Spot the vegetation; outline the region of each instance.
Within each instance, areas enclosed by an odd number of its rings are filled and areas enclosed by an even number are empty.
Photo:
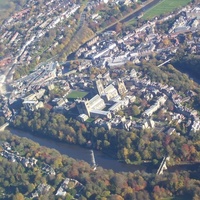
[[[180,124],[172,123],[171,126],[176,128],[177,131],[181,133],[181,135],[167,135],[163,132],[159,132],[154,130],[139,130],[135,129],[128,132],[122,129],[115,129],[107,130],[101,126],[101,128],[93,127],[93,123],[89,121],[85,124],[78,121],[70,116],[78,111],[75,110],[71,111],[65,115],[53,113],[45,109],[41,109],[30,113],[23,108],[14,121],[13,126],[17,128],[29,131],[35,134],[46,136],[74,144],[86,146],[88,142],[92,142],[92,146],[97,149],[112,155],[120,160],[130,163],[139,164],[145,160],[154,161],[156,164],[163,156],[168,155],[171,157],[171,164],[177,163],[183,161],[200,161],[199,146],[198,142],[199,138],[198,133],[192,133],[188,134],[188,129],[185,125],[186,121]],[[197,94],[194,99],[188,102],[188,107],[195,107],[195,109],[200,110],[200,88],[192,81],[188,79],[188,77],[177,70],[170,64],[158,68],[159,62],[156,58],[152,58],[150,63],[143,59],[140,66],[136,66],[128,62],[124,67],[120,68],[119,74],[111,71],[111,77],[122,77],[126,70],[130,70],[134,68],[149,78],[153,81],[172,86],[185,98],[188,91],[192,90]],[[140,114],[148,108],[148,103],[138,93],[137,99],[130,108],[120,111],[119,115],[129,118],[130,115],[136,120],[140,118]],[[166,114],[165,115],[161,109],[153,116],[155,120],[163,121],[162,122],[164,126],[166,117],[170,122],[170,116]],[[86,95],[86,93],[74,91],[67,98],[75,98]],[[165,109],[169,109],[169,111],[173,111],[174,107],[171,101],[167,100]]]
[[[143,19],[149,19],[153,18],[157,16],[157,17],[173,11],[188,4],[188,3],[192,1],[190,0],[163,0],[161,1],[152,8],[146,12],[145,13],[143,16]]]
[[[158,161],[164,157],[162,156],[169,155],[171,158],[171,164],[183,161],[199,161],[199,147],[198,143],[199,137],[198,133],[192,133],[187,136],[184,131],[180,136],[175,134],[170,136],[162,132],[157,133],[155,130],[133,130],[129,132],[119,129],[115,129],[107,130],[101,126],[101,128],[93,127],[91,123],[84,124],[74,119],[65,116],[61,114],[52,113],[44,108],[31,113],[23,109],[21,111],[14,121],[13,126],[17,128],[29,131],[35,134],[57,139],[63,141],[73,144],[78,144],[84,146],[90,141],[92,142],[92,146],[97,149],[113,155],[115,157],[128,163],[140,164],[143,160]],[[138,115],[139,111],[137,107],[133,105],[133,115]],[[184,130],[177,126],[178,131]],[[162,113],[158,114],[163,118]]]
[[[199,78],[200,76],[200,58],[199,56],[191,55],[185,55],[181,56],[181,59],[178,58],[178,57],[175,59],[173,63],[176,68],[181,71],[186,72],[194,77]],[[184,52],[183,51],[185,50],[181,50],[177,53],[181,53],[180,51]]]
[[[3,20],[9,17],[11,13],[12,13],[16,10],[19,10],[26,2],[26,0],[25,1],[23,0],[5,0],[7,1],[3,0],[0,0],[0,22],[1,24]],[[18,2],[17,4],[15,3]]]
[[[77,91],[73,91],[68,94],[70,95],[67,95],[67,98],[72,99],[82,98],[86,96],[88,93],[86,92]]]
[[[0,119],[0,126],[2,126],[4,124],[6,120],[5,121],[5,117],[1,116]]]
[[[76,51],[81,45],[88,41],[94,36],[94,32],[85,24],[83,24],[83,26],[79,29],[77,30],[75,34],[71,39],[67,45],[66,48],[66,52],[63,53],[62,56],[66,61],[67,56],[72,53]]]
[[[99,167],[94,172],[87,163],[82,161],[76,161],[69,157],[60,155],[60,153],[55,150],[40,146],[37,144],[25,138],[20,138],[7,132],[2,133],[4,134],[0,134],[0,141],[2,142],[6,141],[10,143],[13,150],[20,152],[20,155],[38,158],[38,164],[33,168],[26,168],[19,162],[12,163],[5,158],[0,157],[0,198],[8,200],[14,199],[30,199],[31,192],[34,192],[38,185],[41,183],[49,184],[52,188],[47,193],[40,196],[39,199],[70,199],[69,196],[62,198],[55,197],[55,193],[60,185],[66,177],[73,178],[77,180],[85,186],[79,198],[81,200],[91,200],[95,199],[100,200],[106,199],[111,200],[122,199],[149,200],[157,200],[175,196],[184,196],[188,199],[196,200],[200,198],[200,190],[198,186],[200,184],[199,177],[200,168],[198,168],[192,173],[177,171],[173,173],[166,173],[160,176],[140,172],[132,173],[115,173],[111,170],[105,170]],[[55,169],[56,175],[49,176],[41,171],[40,168],[43,162],[47,163]],[[75,194],[76,190],[71,190],[71,194]]]

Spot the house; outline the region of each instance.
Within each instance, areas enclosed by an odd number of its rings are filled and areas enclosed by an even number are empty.
[[[193,124],[192,125],[191,131],[195,132],[200,131],[200,120],[198,119],[199,120],[194,120]]]
[[[95,125],[99,127],[103,127],[109,130],[111,129],[111,123],[104,120],[100,118],[99,118],[95,120],[94,123]]]
[[[143,123],[141,128],[144,129],[155,128],[155,122],[151,119],[145,119],[143,122]]]
[[[89,118],[88,115],[84,114],[80,114],[78,117],[78,121],[79,120],[82,122],[84,122]]]
[[[171,135],[176,132],[174,131],[177,129],[173,128],[169,128],[166,133],[167,135]]]
[[[51,186],[47,184],[42,183],[38,185],[37,190],[38,195],[46,195],[44,194],[48,193],[49,189],[50,191]]]
[[[145,111],[143,112],[142,116],[144,117],[148,117],[152,116],[152,114],[158,110],[166,101],[167,100],[167,96],[166,95],[162,95],[162,96],[158,98],[158,99],[154,105],[150,106],[150,108],[149,108]]]
[[[111,119],[112,117],[111,113],[109,111],[95,110],[91,110],[90,115],[91,117],[96,118],[96,117],[105,118]]]

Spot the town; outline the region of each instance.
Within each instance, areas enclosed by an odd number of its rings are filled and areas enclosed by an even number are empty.
[[[170,16],[157,20],[149,21],[141,27],[132,32],[127,32],[125,36],[117,36],[115,31],[107,31],[89,41],[76,52],[76,57],[85,58],[73,70],[64,73],[63,66],[57,62],[51,61],[39,64],[31,74],[12,82],[13,91],[8,99],[4,96],[2,96],[3,101],[2,112],[8,121],[12,121],[17,112],[15,109],[9,110],[12,105],[21,103],[27,110],[32,111],[46,106],[56,112],[66,113],[72,109],[76,108],[77,112],[77,118],[82,122],[94,120],[95,126],[102,126],[110,129],[113,127],[122,127],[127,130],[131,130],[135,128],[154,128],[160,123],[153,114],[159,110],[169,110],[164,106],[167,100],[171,101],[174,107],[174,112],[169,112],[171,119],[169,125],[174,119],[179,123],[185,122],[188,128],[188,132],[193,131],[195,132],[200,130],[200,123],[197,111],[183,106],[182,103],[189,101],[195,96],[195,91],[190,91],[182,97],[173,87],[151,81],[146,75],[133,69],[128,71],[119,68],[129,61],[139,66],[142,58],[148,61],[153,54],[160,58],[160,63],[159,67],[170,61],[179,47],[179,40],[176,38],[181,34],[194,33],[192,38],[187,40],[188,47],[191,53],[198,54],[200,49],[200,42],[198,37],[195,37],[195,32],[200,30],[199,18],[200,8],[199,6],[184,8],[177,13],[175,22],[170,29],[168,34],[163,34],[156,32],[156,27],[158,23],[168,20],[175,16]],[[134,105],[138,98],[145,100],[147,105],[139,109],[143,112],[135,119],[125,113],[120,116],[120,111],[130,109]],[[62,95],[52,98],[49,94],[56,89],[62,90]],[[95,77],[91,77],[92,70],[98,69],[104,72]],[[117,73],[117,77],[111,78],[111,72]],[[69,97],[75,95],[74,101]],[[121,73],[126,74],[119,78]],[[172,128],[169,126],[166,130]],[[139,41],[143,38],[143,42]]]
[[[199,102],[200,92],[199,85],[187,74],[181,73],[173,65],[176,61],[186,55],[196,58],[200,53],[200,4],[192,3],[166,15],[157,16],[152,19],[146,20],[142,18],[145,13],[144,6],[153,1],[119,0],[78,1],[56,0],[47,1],[29,0],[22,9],[5,20],[0,28],[0,48],[4,47],[5,51],[0,57],[0,132],[6,128],[29,132],[31,136],[48,138],[61,144],[66,143],[80,146],[90,151],[91,163],[86,163],[62,156],[55,150],[50,151],[37,144],[14,138],[5,140],[3,133],[0,142],[0,152],[1,158],[14,165],[23,167],[23,173],[27,172],[33,187],[25,190],[24,196],[29,199],[38,199],[51,195],[57,199],[77,199],[82,198],[95,199],[95,190],[99,187],[103,188],[100,199],[117,194],[124,195],[125,199],[144,199],[140,197],[131,198],[124,187],[128,187],[136,193],[146,188],[153,187],[150,180],[155,175],[166,179],[169,167],[178,164],[199,164],[199,160],[200,106]],[[104,169],[96,162],[94,153],[96,149],[102,152],[117,162],[132,166],[150,166],[155,169],[147,171],[139,170],[125,183],[120,173],[116,175],[108,169],[109,178],[104,179]],[[127,26],[119,20],[115,23],[101,26],[107,15],[100,12],[94,12],[104,6],[119,9],[136,9],[142,10],[134,20],[135,26]],[[80,34],[80,29],[88,35],[78,46],[74,45],[76,39],[75,33]],[[17,174],[13,179],[17,181],[24,178]],[[162,197],[173,197],[168,188],[167,195]],[[96,185],[96,177],[103,180]],[[184,183],[188,181],[186,175],[183,175]],[[185,194],[182,190],[175,195]],[[76,46],[71,52],[66,47],[70,48]],[[118,183],[120,190],[115,189]],[[88,25],[91,29],[88,34]],[[19,186],[20,192],[24,189]],[[82,158],[84,153],[80,152]]]

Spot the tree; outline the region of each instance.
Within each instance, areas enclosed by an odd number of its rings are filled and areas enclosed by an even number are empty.
[[[28,185],[28,192],[30,193],[35,189],[35,185],[31,183]]]
[[[112,196],[107,199],[110,200],[124,200],[124,198],[123,198],[119,195],[112,195]]]
[[[170,44],[170,40],[167,38],[166,37],[163,41],[163,43],[165,46],[169,46]]]
[[[22,193],[18,193],[13,196],[13,200],[24,200],[24,197]]]
[[[0,119],[0,126],[2,126],[5,122],[5,118],[1,116]]]
[[[115,30],[117,33],[121,32],[122,28],[122,25],[119,21],[115,26]]]
[[[134,105],[132,108],[132,111],[134,116],[138,116],[140,114],[140,110],[138,106]]]

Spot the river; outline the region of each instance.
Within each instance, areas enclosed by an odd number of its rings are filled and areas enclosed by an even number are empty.
[[[76,145],[72,145],[62,142],[47,138],[37,136],[32,134],[28,132],[20,131],[22,130],[8,129],[11,133],[20,137],[25,137],[41,145],[46,147],[55,149],[61,153],[61,154],[66,155],[75,159],[79,160],[83,160],[86,162],[91,163],[90,149],[84,148]],[[133,165],[127,164],[120,162],[115,159],[108,156],[99,151],[94,151],[95,159],[97,165],[105,169],[110,169],[114,171],[115,172],[134,172],[138,170],[142,172],[153,173],[157,172],[158,166],[154,166],[150,163],[144,163],[140,165]],[[168,171],[171,172],[179,171],[184,170],[189,170],[193,171],[197,169],[200,165],[200,163],[193,163],[195,164],[190,164],[178,165],[170,167],[168,167]]]
[[[152,2],[142,5],[142,7],[136,11],[124,18],[125,19],[120,20],[121,23],[125,23],[133,19],[133,18],[137,18],[139,16],[143,13],[150,9],[160,2],[160,0],[153,0]],[[116,22],[116,23],[106,29],[105,30],[105,31],[109,30],[113,30],[118,22]]]
[[[79,160],[83,160],[89,163],[91,163],[91,161],[90,150],[76,145],[72,145],[61,142],[51,139],[37,136],[30,133],[19,130],[9,129],[11,133],[20,137],[25,137],[33,141],[38,143],[42,146],[55,149],[60,152],[60,153]],[[144,171],[148,173],[154,172],[158,169],[150,163],[145,163],[141,165],[132,165],[119,162],[116,160],[106,155],[99,151],[94,151],[95,158],[97,165],[102,167],[105,169],[111,169],[115,172],[134,172],[138,170],[140,171]],[[135,17],[139,16],[141,13],[151,8],[157,4],[160,0],[155,0],[150,3],[142,8],[131,15],[120,21],[122,22],[126,22],[130,20]],[[177,170],[193,170],[197,169],[200,165],[199,163],[195,164],[188,164],[170,167],[168,171],[173,172]],[[107,29],[113,29],[115,25],[112,26]],[[194,80],[199,83],[200,80]],[[69,67],[68,65],[67,68]]]
[[[76,145],[72,145],[62,142],[61,142],[51,139],[37,136],[30,133],[19,130],[12,129],[8,129],[11,133],[20,137],[25,137],[35,142],[40,144],[42,146],[55,149],[60,152],[60,153],[79,160],[83,160],[89,163],[91,163],[91,161],[90,150]],[[122,163],[106,155],[99,151],[94,151],[95,158],[96,162],[97,165],[104,168],[105,169],[111,169],[115,172],[133,172],[139,170],[139,171],[152,172],[156,170],[156,168],[153,168],[152,164],[148,163],[147,163],[140,165],[133,165]]]

